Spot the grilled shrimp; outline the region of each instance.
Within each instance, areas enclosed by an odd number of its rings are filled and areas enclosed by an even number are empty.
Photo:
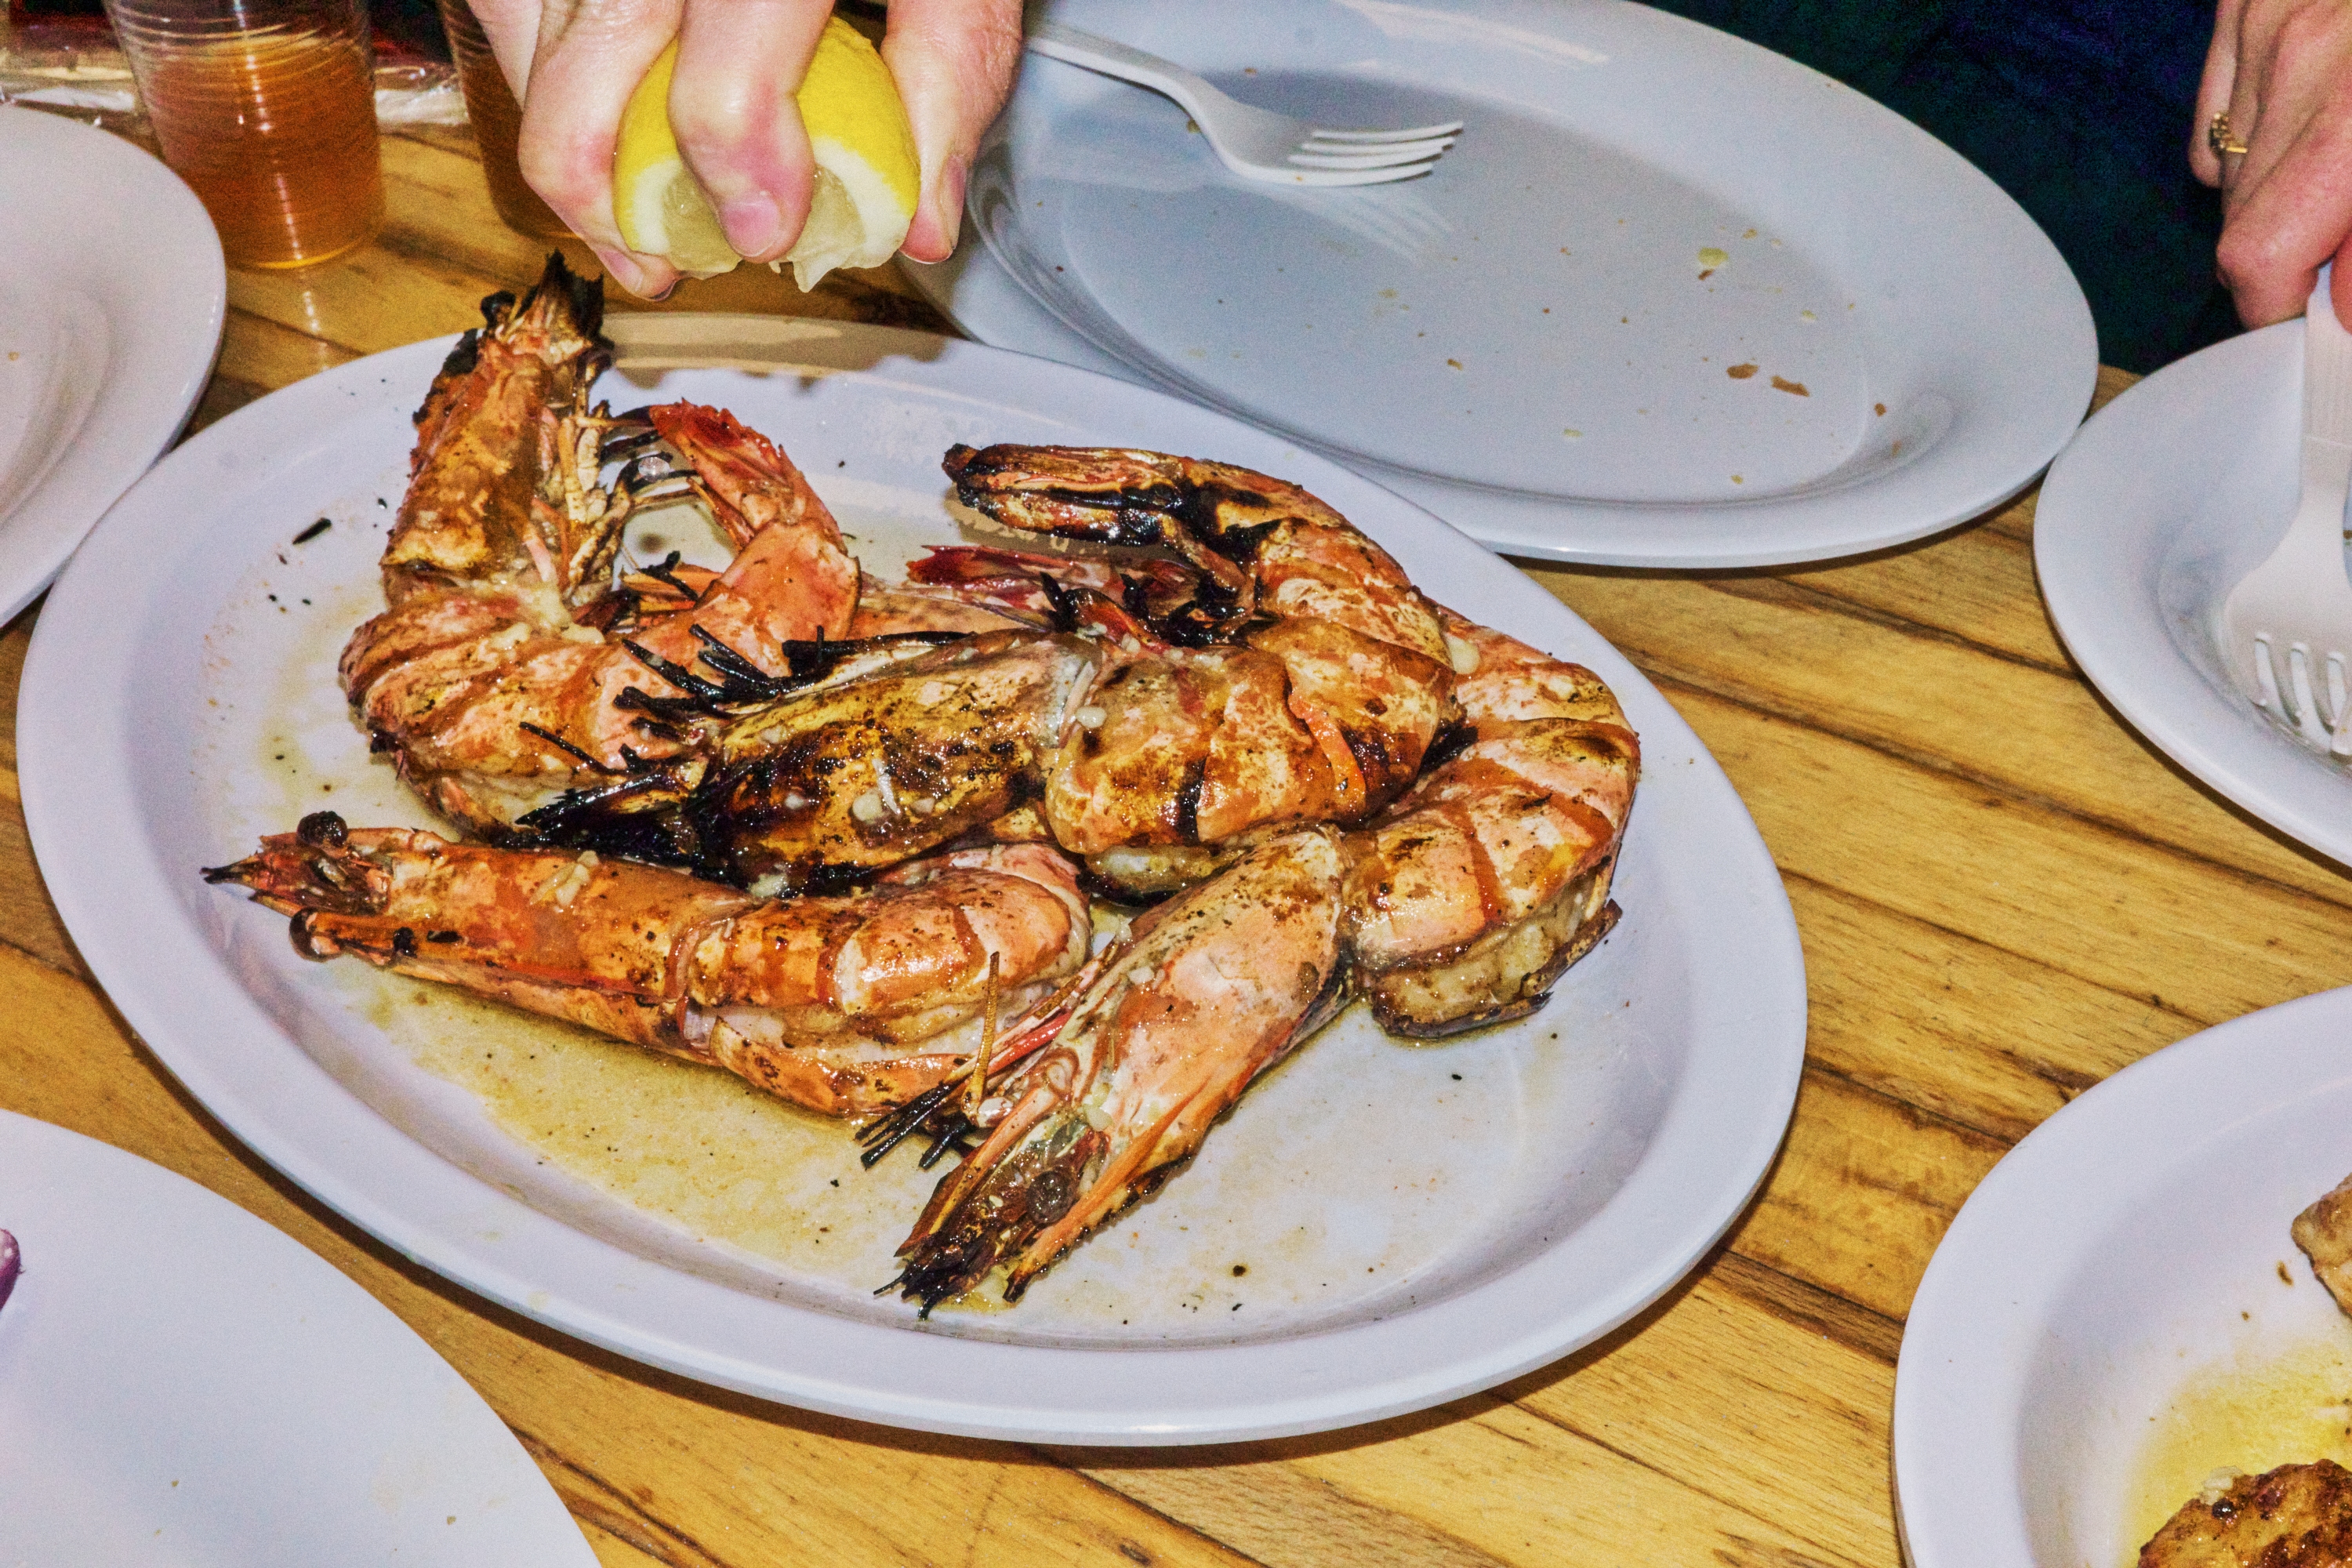
[[[704,682],[712,697],[654,706],[687,722],[723,710],[729,693],[749,694],[741,714],[715,723],[693,756],[566,797],[522,818],[519,826],[548,842],[691,868],[709,878],[775,890],[822,889],[855,882],[993,821],[1024,803],[1101,661],[1101,645],[1085,638],[1020,631],[968,636],[933,648],[918,642],[835,647],[854,673],[770,700],[748,672],[730,685]]]
[[[268,837],[253,858],[205,871],[207,881],[243,884],[266,906],[292,916],[296,950],[316,960],[350,952],[381,968],[446,984],[645,1047],[721,1067],[781,1097],[825,1114],[861,1115],[899,1104],[950,1077],[971,1054],[939,1038],[990,1005],[1022,1008],[1084,963],[1092,927],[1071,863],[1050,847],[1028,842],[959,850],[901,867],[870,889],[847,897],[765,900],[672,871],[566,853],[462,846],[418,830],[347,828],[331,812],[306,818],[296,834]]]
[[[968,548],[939,550],[912,574],[944,599],[1035,626],[1023,653],[1017,631],[973,637],[970,650],[1054,675],[1032,683],[1035,708],[1017,742],[966,742],[977,713],[1003,707],[904,698],[934,668],[981,657],[969,650],[766,701],[759,680],[659,667],[690,700],[661,709],[675,723],[698,723],[692,703],[730,717],[713,761],[593,789],[534,813],[521,825],[552,843],[651,857],[732,879],[782,868],[795,886],[820,885],[825,865],[856,873],[944,839],[1034,795],[1053,837],[1107,884],[1129,895],[1161,895],[1201,879],[1265,837],[1302,822],[1361,823],[1407,785],[1454,713],[1451,658],[1435,614],[1391,558],[1307,491],[1244,469],[1139,453],[1029,447],[953,448],[946,464],[965,499],[1002,522],[1114,543],[1160,542],[1183,558],[1109,565]],[[986,786],[962,788],[971,811],[941,812],[959,770],[979,770]],[[883,766],[845,762],[841,745],[854,737],[862,752],[887,745],[901,754]],[[922,774],[915,790],[891,780]]]
[[[434,807],[466,827],[492,835],[561,792],[687,745],[629,706],[629,691],[675,696],[656,661],[689,661],[709,637],[770,676],[789,670],[788,643],[845,636],[855,610],[858,575],[832,518],[795,468],[764,439],[720,412],[679,405],[647,411],[652,427],[583,407],[588,386],[608,359],[598,293],[552,258],[543,280],[519,301],[502,293],[485,301],[486,329],[467,334],[444,365],[419,412],[411,479],[381,563],[388,609],[358,628],[341,659],[341,682],[373,742]],[[617,490],[597,484],[604,462],[656,434],[669,441],[690,466],[677,479],[705,499],[739,548],[728,571],[699,583],[641,576],[617,593],[611,576],[623,526],[638,499],[668,477],[635,463]]]
[[[1618,914],[1609,897],[1616,854],[1639,775],[1639,744],[1613,696],[1595,674],[1441,608],[1442,624],[1461,671],[1454,688],[1474,736],[1428,771],[1369,827],[1349,837],[1347,893],[1355,986],[1391,1034],[1437,1037],[1520,1016],[1539,1005],[1560,973],[1607,933]]]
[[[1004,527],[1113,545],[1149,545],[1171,552],[1192,569],[1190,601],[1169,603],[1164,573],[1124,601],[1160,634],[1157,645],[1127,647],[1107,663],[1048,770],[1043,800],[1056,839],[1076,855],[1221,843],[1255,829],[1304,821],[1361,823],[1413,779],[1434,736],[1453,717],[1451,661],[1434,611],[1391,557],[1319,500],[1297,486],[1232,466],[1138,451],[999,446],[950,447],[944,465],[962,500]]]
[[[1342,864],[1336,834],[1316,826],[1265,842],[1213,879],[1148,912],[1063,1010],[1066,1018],[992,1089],[986,1141],[942,1180],[899,1253],[907,1266],[893,1286],[929,1310],[1005,1267],[1005,1300],[1017,1300],[1033,1279],[1106,1219],[1156,1190],[1200,1147],[1210,1128],[1255,1079],[1323,1024],[1343,1001]],[[918,1119],[930,1108],[918,1101],[901,1114]]]

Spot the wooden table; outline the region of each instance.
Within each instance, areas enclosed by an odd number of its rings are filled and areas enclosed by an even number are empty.
[[[2016,1138],[2104,1075],[2208,1025],[2352,979],[2352,881],[2197,786],[2121,724],[2069,666],[2034,591],[2032,497],[1928,542],[1828,569],[1684,574],[1528,567],[1644,669],[1698,731],[1739,789],[1781,868],[1803,936],[1812,1006],[1808,1067],[1790,1136],[1760,1198],[1701,1269],[1622,1331],[1544,1371],[1422,1415],[1317,1437],[1200,1450],[1066,1450],[933,1437],[814,1415],[695,1385],[573,1342],[408,1264],[268,1170],[178,1089],[89,982],[41,886],[18,811],[12,739],[0,789],[0,1103],[131,1150],[208,1185],[324,1255],[413,1325],[482,1392],[530,1449],[607,1564],[1407,1564],[1425,1568],[1577,1563],[1895,1564],[1888,1430],[1895,1362],[1907,1305],[1934,1246],[1969,1191]],[[196,423],[344,360],[472,325],[480,296],[534,277],[541,249],[496,222],[463,132],[389,141],[390,222],[380,242],[341,262],[298,274],[232,273],[223,353]],[[673,304],[944,326],[889,272],[838,277],[811,297],[761,270],[682,289]],[[37,606],[0,637],[11,736],[17,671]]]

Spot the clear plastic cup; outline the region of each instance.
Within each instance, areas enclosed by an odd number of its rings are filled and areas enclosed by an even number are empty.
[[[105,0],[166,163],[189,184],[211,214],[231,266],[289,268],[325,260],[365,244],[382,226],[383,201],[366,14],[362,0]]]
[[[437,0],[474,132],[492,204],[503,221],[520,233],[543,239],[569,237],[572,231],[522,179],[517,157],[520,109],[467,0]]]

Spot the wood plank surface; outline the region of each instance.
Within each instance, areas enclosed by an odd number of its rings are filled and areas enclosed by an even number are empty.
[[[2189,780],[2116,720],[2068,662],[2034,592],[2031,496],[1921,545],[1811,570],[1676,574],[1521,564],[1655,679],[1739,787],[1785,879],[1804,941],[1811,1007],[1808,1068],[1787,1143],[1755,1204],[1692,1278],[1606,1341],[1501,1388],[1413,1415],[1318,1437],[1182,1451],[1039,1448],[898,1433],[712,1391],[598,1352],[507,1312],[406,1262],[269,1171],[179,1089],[89,982],[38,879],[17,804],[12,722],[0,743],[0,1103],[131,1150],[194,1178],[285,1230],[374,1293],[446,1356],[516,1430],[607,1565],[1123,1564],[1454,1568],[1622,1563],[1892,1568],[1898,1559],[1889,1489],[1888,1424],[1901,1323],[1927,1258],[1969,1192],[2016,1139],[2107,1073],[2201,1027],[2352,978],[2352,881]],[[436,131],[386,142],[391,217],[380,240],[343,261],[299,272],[232,274],[228,329],[197,426],[308,374],[474,322],[483,295],[529,281],[545,248],[497,223],[465,134]],[[683,289],[666,305],[946,327],[894,272],[838,275],[813,296],[762,270]],[[12,709],[36,605],[0,636],[0,700]]]

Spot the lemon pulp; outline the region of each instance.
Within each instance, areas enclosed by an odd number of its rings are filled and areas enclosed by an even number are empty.
[[[877,267],[902,245],[914,214],[920,176],[911,131],[887,66],[867,40],[837,16],[828,21],[796,100],[816,163],[811,213],[799,238],[785,256],[802,289],[810,289],[835,267]],[[677,50],[673,41],[650,68],[625,107],[614,151],[614,211],[623,240],[639,254],[665,257],[684,275],[701,278],[730,270],[744,258],[727,242],[717,214],[679,153],[667,108]]]

